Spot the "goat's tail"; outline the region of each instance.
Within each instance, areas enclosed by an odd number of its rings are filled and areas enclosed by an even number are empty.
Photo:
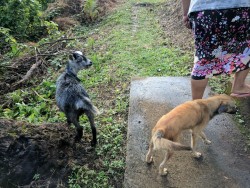
[[[93,114],[98,115],[100,114],[100,112],[97,107],[93,105],[91,101],[88,97],[84,97],[85,101],[87,101],[89,103],[90,109],[90,110]]]
[[[92,105],[92,109],[91,110],[93,114],[98,115],[100,114],[100,112],[96,106]]]
[[[156,132],[155,132],[152,138],[153,143],[154,147],[154,150],[166,149],[169,150],[191,150],[191,147],[190,146],[186,146],[181,144],[180,143],[171,141],[167,139],[163,138],[163,134],[162,131],[158,131]]]

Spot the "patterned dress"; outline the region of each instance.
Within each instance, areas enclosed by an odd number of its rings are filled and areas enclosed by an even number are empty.
[[[213,77],[211,76],[222,74],[231,74],[240,71],[244,70],[250,67],[250,8],[238,8],[215,10],[207,10],[192,12],[189,15],[189,19],[191,23],[194,36],[195,40],[195,50],[194,66],[191,74],[193,79],[198,80]]]

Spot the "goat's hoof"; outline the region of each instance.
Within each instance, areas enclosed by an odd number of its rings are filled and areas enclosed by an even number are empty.
[[[75,135],[75,141],[76,143],[80,142],[81,138],[78,134],[76,137]]]
[[[91,142],[91,146],[94,147],[96,146],[97,142],[92,140]]]

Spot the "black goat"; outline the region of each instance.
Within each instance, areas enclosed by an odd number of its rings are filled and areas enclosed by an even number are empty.
[[[77,74],[80,70],[88,68],[92,65],[92,62],[83,55],[80,51],[75,51],[72,55],[67,65],[65,72],[61,74],[57,80],[56,85],[56,101],[59,108],[62,112],[64,112],[67,118],[67,122],[70,126],[71,122],[75,125],[77,132],[75,139],[75,141],[80,141],[83,135],[83,127],[79,123],[79,118],[82,114],[86,114],[89,120],[91,127],[93,137],[91,143],[92,146],[95,146],[97,142],[96,135],[96,129],[94,121],[94,115],[99,113],[97,108],[93,105],[87,93],[82,85],[81,86],[80,80],[77,76]]]

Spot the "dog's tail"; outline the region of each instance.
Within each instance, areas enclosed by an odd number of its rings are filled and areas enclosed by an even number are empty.
[[[189,146],[187,146],[180,144],[181,143],[171,141],[167,139],[163,138],[163,133],[162,131],[158,131],[153,135],[152,142],[153,140],[154,150],[166,149],[169,150],[191,150],[193,149]]]

